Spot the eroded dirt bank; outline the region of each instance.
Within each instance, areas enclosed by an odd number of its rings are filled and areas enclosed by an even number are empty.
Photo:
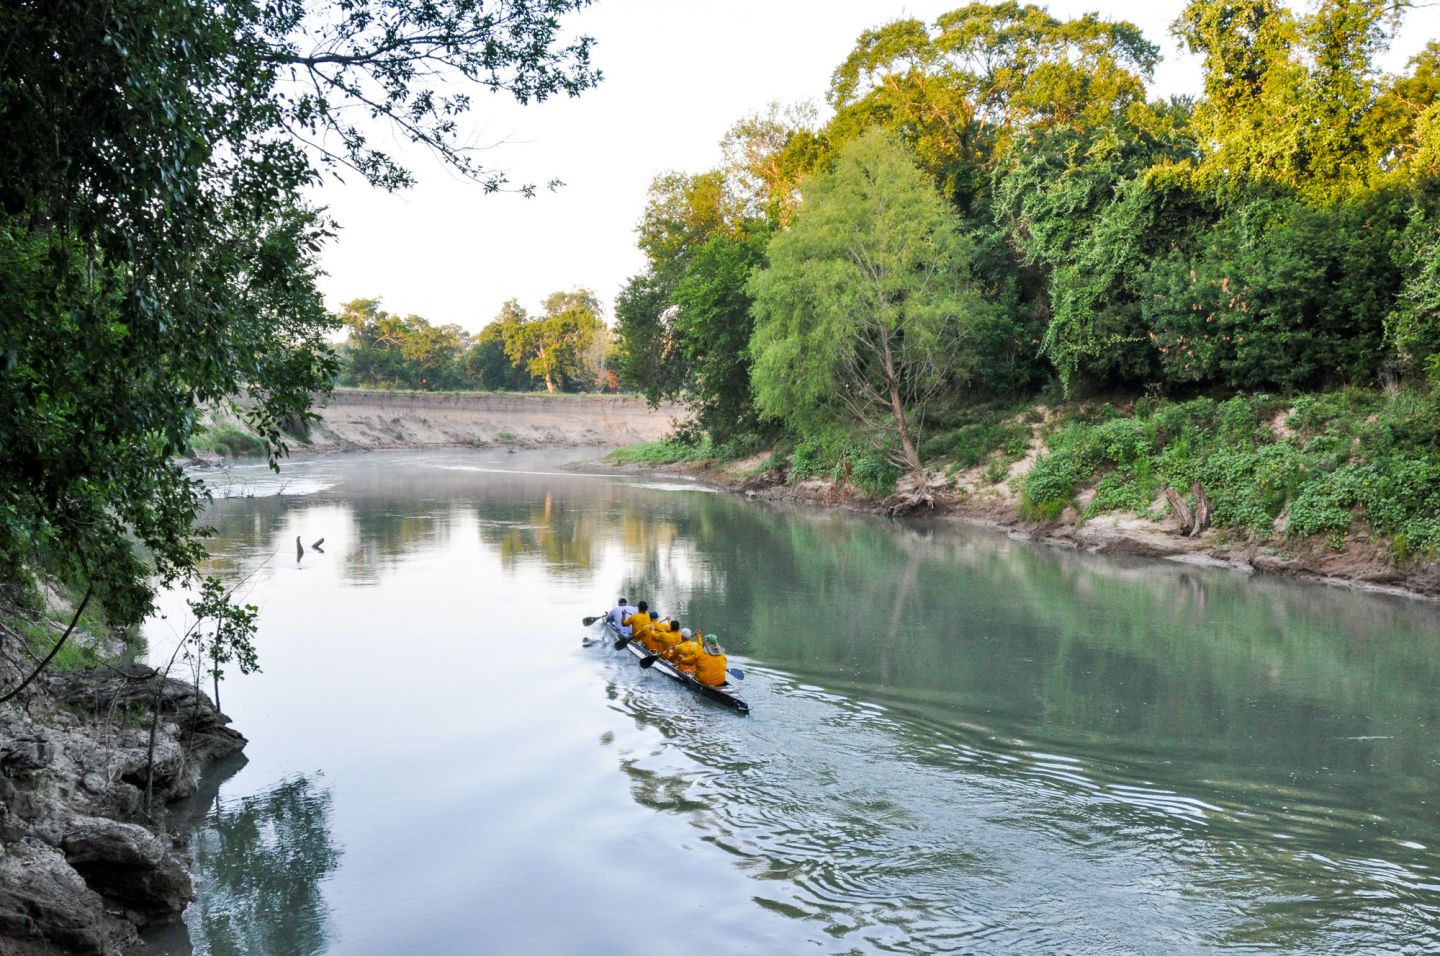
[[[1007,536],[1096,553],[1126,554],[1229,569],[1237,572],[1278,574],[1332,585],[1422,599],[1440,600],[1440,564],[1432,560],[1398,561],[1384,542],[1372,540],[1364,527],[1356,527],[1338,548],[1325,541],[1245,538],[1216,528],[1192,537],[1182,533],[1180,521],[1172,515],[1158,522],[1141,515],[1117,513],[1084,518],[1083,511],[1094,492],[1086,492],[1053,523],[1027,522],[1021,517],[1013,480],[1025,473],[1034,457],[1033,453],[1012,466],[1006,481],[992,484],[980,480],[981,469],[960,473],[949,485],[932,489],[933,506],[914,508],[907,506],[897,520],[937,518],[992,528]],[[687,475],[753,499],[789,501],[875,513],[892,513],[897,504],[910,499],[906,488],[893,498],[875,501],[848,484],[814,479],[791,483],[783,471],[759,471],[768,455],[760,455],[746,461],[659,466],[626,466],[622,469]]]
[[[658,440],[670,432],[683,410],[669,403],[652,410],[642,398],[627,396],[515,394],[448,394],[337,389],[316,410],[323,419],[311,429],[308,446],[319,450],[446,446],[614,446]]]

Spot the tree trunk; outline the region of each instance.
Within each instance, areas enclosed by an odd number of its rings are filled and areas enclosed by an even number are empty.
[[[1172,487],[1165,487],[1164,494],[1172,510],[1181,523],[1181,534],[1189,534],[1194,526],[1195,522],[1188,505],[1178,492]]]
[[[893,356],[890,346],[890,336],[888,327],[882,327],[883,349],[883,366],[891,409],[897,424],[903,458],[912,477],[916,479],[919,490],[923,490],[927,482],[917,449],[910,434],[904,406],[900,393],[898,378],[894,365]]]
[[[1196,502],[1193,525],[1189,533],[1190,537],[1195,537],[1208,528],[1211,522],[1212,504],[1201,484],[1197,482],[1192,485],[1191,490]]]

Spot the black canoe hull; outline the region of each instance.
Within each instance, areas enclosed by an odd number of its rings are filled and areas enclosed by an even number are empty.
[[[650,669],[661,673],[707,699],[726,706],[742,716],[749,715],[750,705],[739,695],[738,688],[731,682],[716,686],[706,685],[678,670],[674,665],[662,658],[657,657]],[[643,659],[652,653],[637,641],[630,641],[624,646],[634,657]],[[605,620],[605,628],[608,641],[612,645],[620,636],[612,621]]]

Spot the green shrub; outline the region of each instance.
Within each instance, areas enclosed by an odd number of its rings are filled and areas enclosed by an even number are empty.
[[[663,465],[691,461],[703,461],[713,457],[712,450],[707,440],[698,445],[674,440],[667,440],[659,442],[641,443],[624,447],[611,452],[605,459],[615,464]]]
[[[984,474],[984,480],[989,484],[997,484],[1004,480],[1008,474],[1011,462],[1004,456],[996,455],[990,459]]]
[[[871,497],[883,497],[892,494],[901,472],[875,452],[857,454],[853,460],[851,477],[854,484]]]
[[[231,424],[225,423],[198,430],[191,440],[191,453],[204,453],[215,454],[227,457],[262,456],[267,453],[267,447],[263,439],[249,431]]]
[[[1069,449],[1062,448],[1049,454],[1039,456],[1022,482],[1020,508],[1022,516],[1030,520],[1052,520],[1058,517],[1074,498],[1078,482],[1084,477],[1082,459]]]
[[[1028,446],[1029,427],[1019,423],[1008,423],[998,416],[991,416],[985,420],[960,427],[925,441],[920,448],[921,457],[926,461],[943,460],[958,469],[967,469],[980,465],[997,449],[1019,442],[1022,449],[1020,456]]]

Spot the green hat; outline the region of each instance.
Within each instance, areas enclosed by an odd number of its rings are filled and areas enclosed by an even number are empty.
[[[724,650],[718,642],[716,636],[712,634],[704,637],[703,642],[704,651],[711,656],[716,656],[724,654]]]

